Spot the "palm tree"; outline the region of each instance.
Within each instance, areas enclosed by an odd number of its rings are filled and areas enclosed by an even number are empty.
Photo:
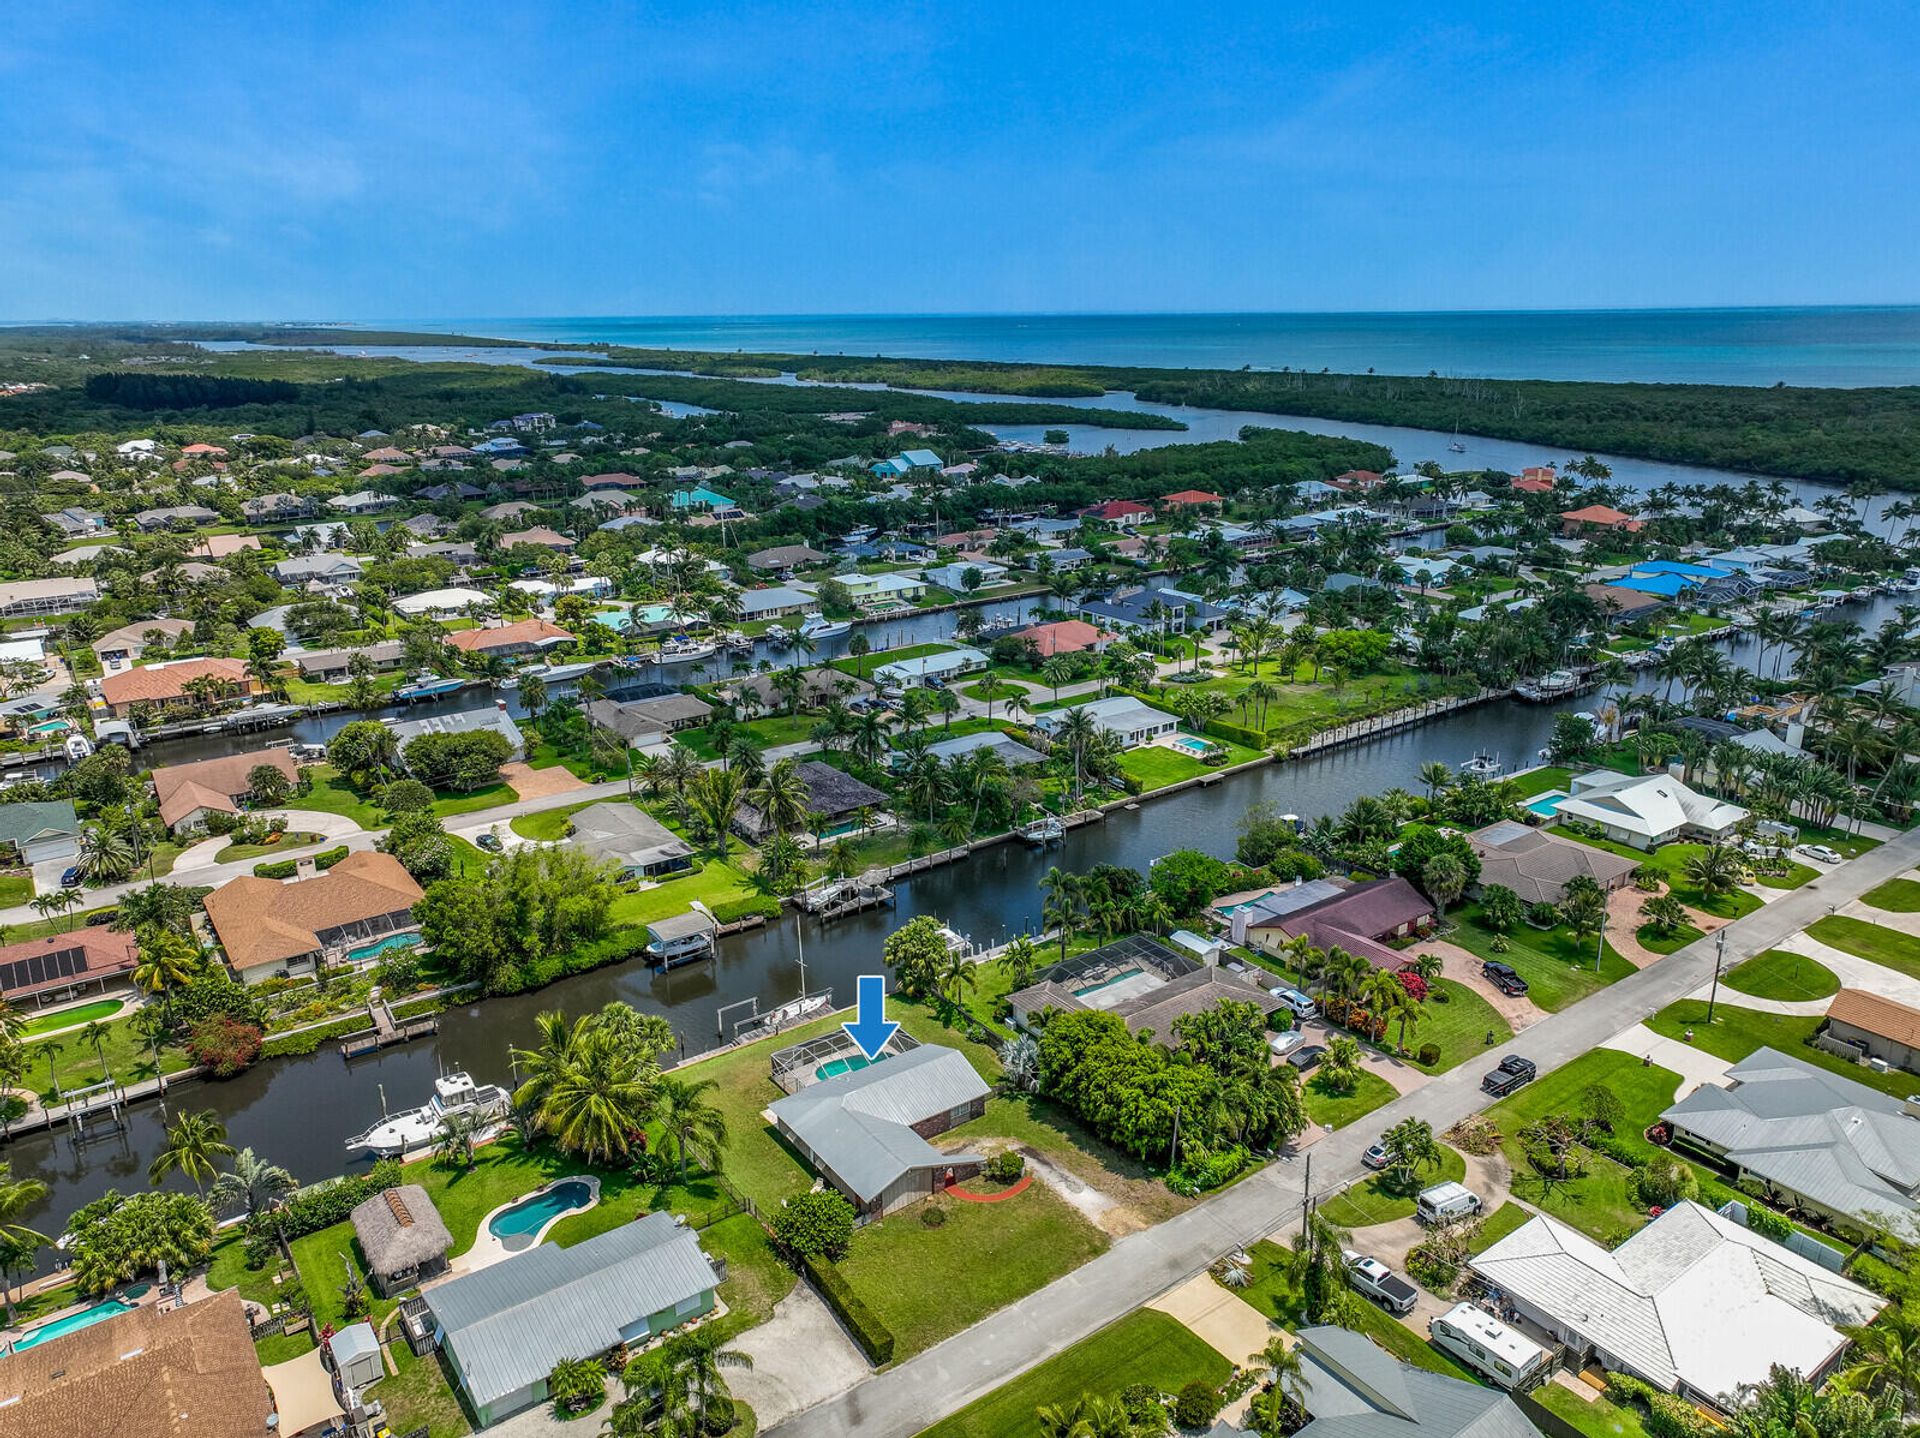
[[[703,770],[689,787],[689,796],[692,807],[706,826],[717,857],[723,862],[727,859],[730,847],[730,832],[744,794],[745,782],[740,773],[723,770]]]
[[[165,1131],[166,1145],[148,1167],[149,1182],[156,1187],[169,1173],[177,1170],[193,1181],[197,1192],[203,1190],[205,1181],[215,1178],[218,1160],[234,1158],[236,1151],[226,1140],[228,1132],[215,1111],[207,1110],[198,1113],[184,1112]]]
[[[258,1158],[251,1148],[241,1148],[234,1157],[230,1170],[215,1180],[210,1197],[216,1207],[242,1206],[248,1215],[264,1212],[274,1207],[296,1188],[295,1180],[287,1170]]]
[[[553,1366],[548,1378],[548,1393],[559,1407],[569,1413],[583,1411],[603,1399],[607,1373],[605,1365],[597,1358],[570,1358],[563,1358]]]
[[[21,1214],[43,1202],[50,1192],[48,1185],[35,1178],[13,1178],[10,1162],[0,1161],[0,1284],[0,1301],[4,1301],[9,1327],[14,1323],[14,1278],[17,1273],[23,1278],[31,1272],[37,1251],[51,1242],[46,1236],[17,1222]]]
[[[1840,1373],[1838,1381],[1848,1388],[1863,1392],[1891,1391],[1899,1396],[1903,1412],[1910,1412],[1920,1391],[1920,1324],[1907,1309],[1896,1307],[1878,1322],[1868,1326],[1847,1328],[1843,1330],[1857,1345],[1855,1361]]]
[[[574,1037],[569,1058],[554,1077],[539,1105],[539,1122],[563,1149],[579,1153],[591,1164],[625,1155],[642,1127],[652,1096],[652,1085],[633,1050],[604,1029],[592,1026]]]
[[[81,1037],[92,1045],[100,1064],[103,1083],[111,1078],[110,1071],[104,1056],[104,1043],[110,1035],[110,1031],[106,1024],[96,1019],[85,1024],[81,1031]]]
[[[1327,1087],[1337,1093],[1351,1093],[1357,1084],[1362,1072],[1362,1052],[1357,1040],[1345,1035],[1338,1035],[1329,1040],[1321,1067],[1322,1077]]]
[[[435,1139],[434,1148],[435,1155],[466,1170],[471,1170],[474,1164],[476,1142],[483,1128],[483,1122],[472,1113],[455,1111],[445,1115]]]
[[[747,793],[746,800],[760,812],[775,834],[784,836],[802,828],[806,822],[811,802],[810,790],[793,757],[777,759],[759,783]]]
[[[960,952],[949,950],[941,964],[935,979],[937,990],[956,1016],[962,1011],[965,993],[977,987],[978,981],[977,966],[966,956]]]
[[[1454,774],[1445,763],[1438,761],[1429,761],[1420,766],[1418,777],[1420,782],[1426,786],[1428,800],[1430,805],[1437,800],[1438,793],[1449,787],[1454,782]]]
[[[1257,1364],[1267,1370],[1269,1383],[1287,1399],[1297,1406],[1303,1406],[1307,1380],[1298,1343],[1289,1346],[1282,1336],[1275,1335],[1258,1357]]]
[[[57,1077],[56,1061],[65,1051],[65,1042],[56,1038],[46,1038],[36,1042],[33,1046],[38,1052],[47,1058],[49,1065],[49,1086],[53,1097],[58,1098],[61,1092]]]
[[[724,1113],[704,1097],[718,1086],[713,1079],[683,1080],[669,1074],[661,1077],[656,1085],[654,1117],[664,1133],[674,1139],[678,1158],[680,1183],[686,1183],[690,1150],[698,1148],[704,1165],[715,1172],[720,1168],[720,1155],[728,1140],[728,1129]]]

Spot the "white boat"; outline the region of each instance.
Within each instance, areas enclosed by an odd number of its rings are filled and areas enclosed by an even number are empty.
[[[90,756],[94,751],[94,746],[85,735],[76,732],[67,736],[64,742],[64,748],[69,760],[76,763]]]
[[[851,621],[831,620],[818,616],[807,619],[801,626],[799,632],[805,637],[815,641],[843,636],[849,634],[853,627]]]
[[[1503,772],[1503,766],[1497,758],[1481,750],[1473,758],[1457,765],[1460,775],[1488,780],[1496,778]]]
[[[433,1099],[418,1109],[391,1115],[364,1133],[346,1142],[349,1152],[366,1152],[377,1158],[398,1157],[436,1142],[451,1115],[468,1115],[477,1120],[492,1120],[505,1114],[512,1100],[507,1091],[495,1085],[477,1085],[465,1071],[456,1071],[436,1078]]]
[[[1060,840],[1064,835],[1065,829],[1061,821],[1056,817],[1048,816],[1021,826],[1015,831],[1025,842],[1042,846]]]
[[[660,649],[651,656],[651,662],[658,664],[689,662],[713,657],[718,651],[714,643],[681,636],[677,636],[664,642]]]
[[[537,678],[546,684],[560,683],[577,678],[599,667],[601,660],[589,660],[536,666],[524,671],[513,679]]]
[[[761,1016],[761,1023],[765,1028],[776,1031],[828,1008],[831,1002],[831,993],[821,993],[790,1001]]]
[[[1447,447],[1451,452],[1458,453],[1465,453],[1466,447],[1459,437],[1457,425],[1453,438]]]

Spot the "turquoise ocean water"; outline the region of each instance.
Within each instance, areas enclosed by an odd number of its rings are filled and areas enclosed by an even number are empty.
[[[569,343],[603,342],[638,346],[1168,367],[1295,369],[1491,377],[1752,385],[1871,386],[1920,384],[1920,307],[1364,314],[744,316],[732,317],[538,317],[368,321],[368,326]]]

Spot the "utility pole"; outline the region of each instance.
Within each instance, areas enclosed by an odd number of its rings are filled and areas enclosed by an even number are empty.
[[[1606,926],[1608,914],[1604,906],[1596,946],[1595,969],[1596,976],[1601,972],[1605,942]]]
[[[1312,1197],[1311,1177],[1312,1155],[1310,1150],[1306,1157],[1306,1165],[1304,1179],[1302,1202],[1302,1228],[1304,1237],[1310,1212]]]
[[[1176,1165],[1177,1159],[1181,1113],[1180,1103],[1176,1102],[1173,1118],[1173,1133],[1170,1147],[1168,1163],[1169,1170]]]
[[[1726,932],[1724,926],[1717,935],[1716,960],[1706,1020],[1709,1025],[1713,1022],[1718,985],[1720,980],[1726,945]]]

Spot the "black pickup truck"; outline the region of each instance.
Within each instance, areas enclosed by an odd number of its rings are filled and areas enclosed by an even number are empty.
[[[1536,1067],[1532,1061],[1517,1055],[1507,1055],[1500,1063],[1498,1067],[1483,1078],[1482,1087],[1485,1092],[1497,1096],[1504,1096],[1537,1077]]]

